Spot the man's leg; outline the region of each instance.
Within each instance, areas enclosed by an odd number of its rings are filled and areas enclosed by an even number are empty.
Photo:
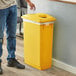
[[[7,18],[6,30],[7,36],[7,45],[8,55],[7,60],[9,60],[11,58],[15,58],[16,44],[16,33],[17,19],[17,10],[16,6],[13,6],[9,8],[9,14]]]
[[[7,57],[8,62],[8,66],[11,67],[16,67],[20,69],[24,69],[25,67],[25,66],[19,63],[15,58],[16,56],[15,57],[16,45],[16,33],[17,19],[17,8],[15,4],[14,6],[10,7],[9,10],[9,15],[7,19],[7,23],[6,26],[7,30],[6,28],[7,38],[7,43],[8,55],[8,59]]]
[[[3,50],[2,49],[3,38],[4,34],[2,33],[4,33],[4,29],[6,22],[7,13],[7,9],[3,9],[1,10],[0,11],[0,74],[2,74],[1,62],[2,62],[1,58]]]

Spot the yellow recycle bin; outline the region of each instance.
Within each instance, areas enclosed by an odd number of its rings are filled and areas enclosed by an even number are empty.
[[[53,36],[53,26],[55,20],[57,20],[53,17],[47,14],[41,13],[37,13],[35,14],[29,14],[22,16],[23,20],[24,30],[24,60],[26,64],[31,65],[31,66],[40,70],[44,70],[50,68],[52,63],[52,50]]]

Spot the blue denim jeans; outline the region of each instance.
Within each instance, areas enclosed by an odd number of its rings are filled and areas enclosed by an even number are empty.
[[[15,5],[13,6],[12,6],[8,8],[4,9],[0,9],[0,60],[1,62],[2,51],[3,53],[2,46],[3,38],[4,34],[4,30],[6,27],[7,41],[7,45],[8,55],[7,60],[9,60],[9,58],[15,58],[16,44],[16,33],[17,19],[17,6]]]

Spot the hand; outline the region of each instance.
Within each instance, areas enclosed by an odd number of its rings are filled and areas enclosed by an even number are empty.
[[[36,10],[36,9],[35,5],[31,2],[29,2],[28,5],[29,5],[31,10]]]

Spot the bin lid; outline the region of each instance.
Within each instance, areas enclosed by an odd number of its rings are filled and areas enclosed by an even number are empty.
[[[42,13],[38,13],[34,14],[27,14],[22,16],[23,19],[31,20],[32,21],[41,23],[48,22],[52,22],[56,20],[56,18],[55,18],[50,15]]]

